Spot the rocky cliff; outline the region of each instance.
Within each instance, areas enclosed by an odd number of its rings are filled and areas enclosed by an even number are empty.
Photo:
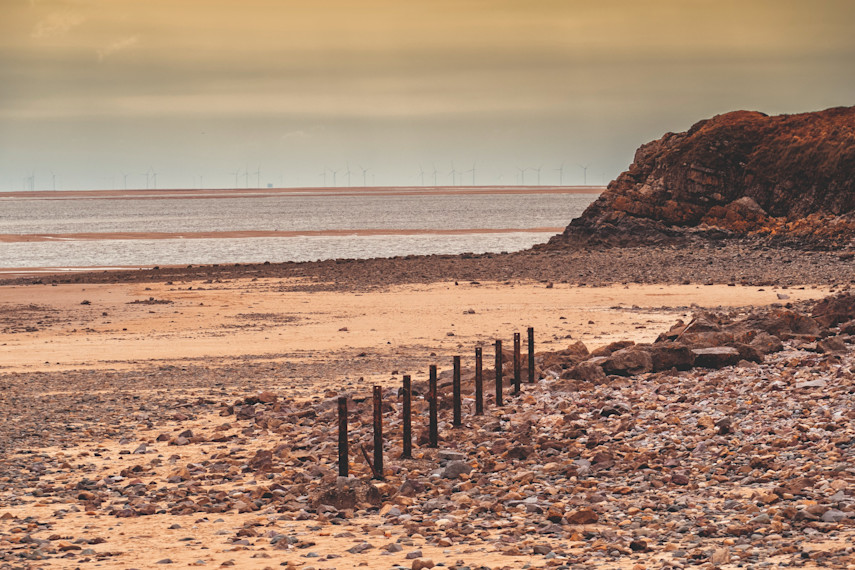
[[[608,185],[608,189],[559,235],[554,237],[547,247],[565,247],[569,245],[636,245],[702,237],[715,239],[750,236],[779,243],[814,248],[836,248],[850,245],[855,239],[855,107],[840,107],[818,112],[793,115],[768,116],[759,112],[736,111],[699,122],[683,133],[670,133],[639,148],[629,169]]]

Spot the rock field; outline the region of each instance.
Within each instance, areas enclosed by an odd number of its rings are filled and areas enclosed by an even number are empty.
[[[427,448],[425,378],[414,376],[414,459],[401,459],[400,376],[395,370],[383,390],[386,470],[383,481],[375,481],[359,449],[372,450],[372,405],[370,385],[348,387],[351,478],[337,478],[337,391],[316,392],[310,382],[274,383],[275,364],[250,362],[223,368],[211,363],[138,370],[3,375],[0,393],[4,440],[0,468],[0,568],[109,567],[121,568],[168,565],[311,568],[566,568],[855,568],[855,356],[855,298],[843,293],[813,306],[783,304],[769,309],[697,314],[689,323],[678,323],[651,345],[618,344],[592,351],[578,343],[558,352],[536,352],[537,381],[511,395],[512,362],[505,363],[505,406],[496,408],[492,394],[494,370],[485,370],[486,415],[473,416],[471,363],[464,364],[464,427],[451,428],[449,362],[440,376],[440,448]],[[189,561],[167,554],[141,564],[121,526],[146,523],[154,535],[180,533]]]

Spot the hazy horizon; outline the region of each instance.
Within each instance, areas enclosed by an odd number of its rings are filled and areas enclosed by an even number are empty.
[[[745,108],[772,114],[805,112],[853,104],[855,43],[851,33],[855,3],[842,0],[799,1],[607,0],[595,4],[573,0],[417,0],[413,1],[265,0],[193,2],[189,0],[0,0],[4,7],[0,41],[0,191],[147,188],[168,188],[291,187],[347,185],[357,186],[434,185],[471,184],[483,185],[510,184],[536,184],[540,184],[601,185],[627,168],[638,145],[719,113]]]

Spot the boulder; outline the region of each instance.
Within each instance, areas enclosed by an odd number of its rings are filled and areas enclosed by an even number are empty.
[[[380,505],[382,501],[381,493],[375,486],[352,477],[337,477],[332,484],[328,483],[321,486],[314,494],[311,501],[313,506],[327,505],[339,510],[361,508]]]
[[[689,347],[684,344],[675,342],[662,342],[655,343],[644,349],[650,353],[652,364],[652,370],[655,372],[665,370],[669,370],[673,368],[679,370],[688,370],[693,367],[695,358],[694,354]]]
[[[821,300],[813,307],[811,315],[816,322],[822,327],[827,328],[834,326],[840,323],[845,323],[855,318],[855,296],[848,293],[825,298]]]
[[[691,349],[695,356],[695,365],[700,367],[716,369],[737,364],[741,358],[739,351],[732,347],[725,346],[721,347],[712,347],[696,349]]]
[[[571,379],[597,384],[607,381],[607,376],[600,365],[591,361],[587,361],[579,364],[570,369],[561,377]]]
[[[653,361],[650,354],[647,350],[633,347],[618,350],[612,353],[603,364],[602,368],[605,373],[626,376],[634,375],[649,372],[653,370]]]
[[[617,351],[631,346],[635,344],[633,341],[625,340],[621,341],[617,341],[591,351],[590,356],[595,357],[607,357]]]
[[[763,354],[770,354],[783,350],[783,344],[781,339],[764,331],[759,331],[748,344]]]

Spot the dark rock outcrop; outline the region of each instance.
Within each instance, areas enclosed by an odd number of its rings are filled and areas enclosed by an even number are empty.
[[[580,245],[622,246],[659,243],[696,237],[714,238],[760,236],[775,243],[824,249],[849,245],[855,235],[855,107],[838,108],[818,112],[793,115],[768,116],[758,112],[736,111],[699,122],[683,133],[670,133],[639,148],[629,169],[608,185],[608,189],[559,235],[552,238],[546,248]]]

